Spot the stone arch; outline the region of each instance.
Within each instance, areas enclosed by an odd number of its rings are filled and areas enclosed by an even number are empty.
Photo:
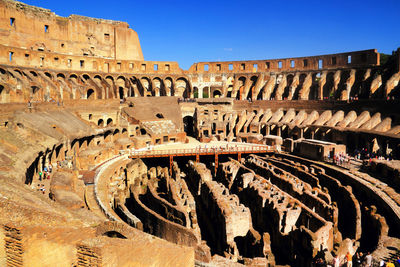
[[[103,82],[104,80],[108,85],[110,89],[109,92],[109,98],[117,98],[118,95],[116,89],[117,89],[114,82],[114,77],[110,75],[108,75],[104,78]]]
[[[190,85],[186,77],[178,77],[175,82],[175,91],[176,95],[182,97],[187,98],[191,98],[192,96]]]
[[[69,75],[69,78],[72,79],[76,79],[77,80],[78,79],[78,75],[74,73],[73,73]]]
[[[138,80],[140,81],[140,85],[144,94],[144,96],[154,96],[151,85],[151,81],[149,77],[143,76]]]
[[[340,99],[341,93],[346,90],[346,83],[350,75],[351,70],[342,70],[341,73],[340,77],[340,81],[337,89],[334,95],[335,99]]]
[[[22,71],[18,69],[14,69],[14,72],[18,73],[19,75],[23,76]]]
[[[305,73],[300,73],[299,78],[299,83],[294,92],[292,98],[294,100],[299,98],[299,94],[300,90],[302,87],[307,76],[307,74]]]
[[[227,88],[225,93],[224,91],[224,95],[226,95],[228,97],[232,97],[233,85],[234,81],[234,77],[232,76],[231,76],[227,78],[226,82],[226,86]]]
[[[65,80],[65,75],[62,73],[57,73],[56,77],[59,78],[61,78]]]
[[[188,136],[196,137],[195,136],[194,120],[193,116],[188,115],[183,118],[184,128],[184,130]]]
[[[31,86],[31,99],[35,101],[41,101],[42,99],[43,92],[42,92],[41,88],[35,85],[33,86]]]
[[[220,98],[222,95],[221,91],[219,89],[215,89],[213,92],[213,98]]]
[[[282,79],[286,78],[286,87],[285,86],[284,91],[282,95],[282,99],[284,99],[288,98],[289,94],[290,86],[292,83],[294,78],[294,74],[292,73],[290,73],[286,75],[286,77],[284,76]]]
[[[112,118],[108,118],[106,122],[107,127],[108,126],[112,126],[113,122],[113,119]]]
[[[96,236],[104,236],[115,235],[110,237],[133,239],[135,238],[135,233],[126,225],[120,222],[114,221],[107,221],[102,223],[96,227]]]
[[[46,71],[44,74],[46,74],[44,75],[51,79],[53,79],[53,75],[50,73]]]
[[[155,96],[166,96],[166,91],[164,87],[162,79],[159,77],[154,77],[152,81],[153,83],[153,87],[155,92]]]
[[[321,72],[317,72],[312,74],[312,84],[309,91],[308,100],[314,100],[318,98],[318,87],[319,81],[321,78]]]
[[[243,97],[243,93],[245,86],[246,81],[246,77],[244,76],[240,76],[237,80],[238,86],[238,90],[236,94],[236,98],[237,100],[241,100]]]
[[[255,86],[259,77],[257,76],[251,76],[250,79],[251,84],[250,84],[246,98],[247,99],[254,99],[254,95],[252,94],[254,94]]]
[[[203,86],[202,93],[203,98],[209,98],[210,96],[210,88],[209,86],[205,86],[204,88]]]
[[[328,72],[326,76],[326,82],[324,86],[323,87],[323,99],[330,99],[328,98],[333,97],[333,92],[334,76],[334,72]]]
[[[130,97],[141,96],[143,96],[143,92],[140,92],[140,88],[139,83],[136,77],[134,76],[133,76],[129,78],[129,81],[131,85]]]
[[[166,91],[166,95],[169,96],[174,96],[175,94],[174,86],[174,82],[172,78],[173,77],[168,77],[164,78],[164,86]]]
[[[86,81],[90,80],[92,78],[87,74],[86,73],[82,75],[83,79]]]
[[[124,88],[120,86],[118,88],[118,96],[120,100],[124,99]]]
[[[30,71],[31,74],[35,77],[39,76],[38,75],[37,72],[33,71]]]
[[[103,119],[99,119],[97,123],[97,125],[102,127],[103,125],[104,127],[104,120]]]
[[[91,100],[97,99],[96,95],[95,90],[94,90],[90,88],[90,89],[87,90],[86,95],[86,99]]]
[[[193,87],[193,96],[194,98],[198,98],[199,96],[199,92],[198,87]]]

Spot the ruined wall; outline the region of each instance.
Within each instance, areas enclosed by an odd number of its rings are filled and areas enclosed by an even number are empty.
[[[190,72],[199,73],[233,73],[231,72],[242,73],[281,71],[310,70],[344,68],[358,67],[363,66],[375,66],[379,65],[379,54],[375,48],[370,50],[358,51],[344,53],[304,57],[277,59],[245,61],[211,62],[200,62],[192,65],[189,70]]]
[[[0,43],[6,46],[11,47],[73,55],[83,55],[117,59],[143,60],[143,57],[137,33],[130,29],[128,23],[73,15],[66,18],[58,16],[49,10],[24,4],[20,2],[16,2],[8,0],[2,0],[0,3],[0,10],[2,17],[0,20],[0,27],[3,33],[0,37]]]
[[[59,53],[55,51],[41,51],[23,48],[6,46],[1,43],[0,48],[0,63],[9,65],[45,69],[50,69],[72,71],[88,71],[93,72],[116,73],[182,73],[177,62],[149,61],[144,61],[135,58],[130,60],[126,57],[119,59],[110,58],[106,57],[90,56],[74,53]]]

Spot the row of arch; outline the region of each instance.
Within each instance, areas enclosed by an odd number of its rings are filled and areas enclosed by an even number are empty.
[[[174,96],[186,98],[209,98],[228,97],[240,100],[249,99],[253,100],[286,99],[340,99],[345,90],[349,97],[367,98],[374,97],[378,98],[386,97],[383,92],[385,82],[390,78],[390,74],[380,74],[380,69],[336,70],[321,72],[287,73],[278,73],[268,76],[263,74],[253,75],[235,75],[228,77],[222,86],[192,86],[188,77],[180,75],[174,76],[168,75],[164,76],[128,75],[95,74],[81,73],[71,73],[44,71],[39,71],[31,69],[5,68],[0,68],[0,102],[4,103],[11,102],[23,102],[27,100],[48,101],[52,99],[60,100],[67,99],[123,99],[127,97]],[[389,94],[396,98],[400,97],[400,85]],[[372,89],[374,83],[379,82],[377,77],[383,79],[376,89]],[[9,93],[9,97],[4,96]],[[12,82],[8,82],[11,78]]]

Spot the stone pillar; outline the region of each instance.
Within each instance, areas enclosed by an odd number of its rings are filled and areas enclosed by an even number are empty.
[[[281,134],[282,128],[277,126],[277,136],[281,136]]]

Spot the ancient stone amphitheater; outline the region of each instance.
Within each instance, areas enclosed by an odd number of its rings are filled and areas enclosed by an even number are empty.
[[[330,261],[337,254],[342,260],[346,253],[371,252],[375,260],[393,259],[400,254],[400,162],[400,101],[400,49],[387,56],[371,50],[326,55],[268,60],[194,63],[188,70],[182,70],[176,62],[144,61],[137,33],[123,22],[77,16],[59,17],[49,10],[9,0],[0,0],[0,256],[0,266],[301,266],[311,266],[318,257]],[[382,155],[395,160],[383,160]],[[342,157],[346,153],[356,157]]]

